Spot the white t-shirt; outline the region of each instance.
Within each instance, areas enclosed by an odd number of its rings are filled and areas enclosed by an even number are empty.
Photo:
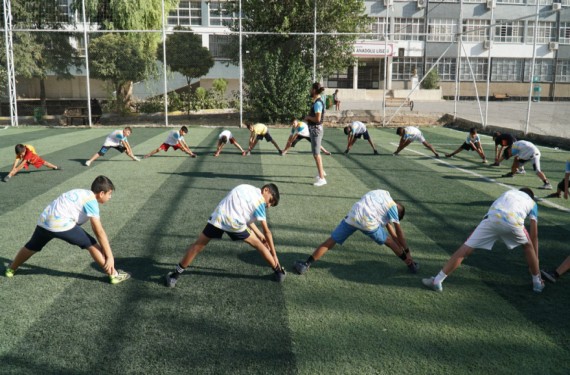
[[[99,218],[99,204],[96,199],[95,195],[92,191],[83,189],[74,189],[63,194],[56,199],[45,208],[38,220],[37,225],[52,232],[63,232],[71,229],[76,225],[82,225],[92,217]]]
[[[351,131],[353,135],[359,135],[365,133],[367,129],[365,124],[359,121],[353,121],[351,125]]]
[[[409,127],[405,127],[404,140],[418,141],[422,142],[424,141],[422,133],[418,128],[411,126],[407,126]]]
[[[219,140],[221,140],[224,135],[227,139],[227,141],[230,141],[233,137],[232,133],[228,130],[225,130],[221,132],[219,136]]]
[[[465,143],[468,144],[470,144],[472,142],[474,144],[480,143],[480,138],[479,134],[477,134],[473,137],[469,134],[466,139]]]
[[[184,138],[180,133],[179,131],[174,130],[170,132],[165,142],[165,143],[170,145],[173,146],[177,145],[179,142],[184,140]]]
[[[344,221],[348,224],[364,231],[374,231],[380,226],[384,226],[389,223],[399,223],[399,219],[397,205],[391,197],[389,192],[384,190],[375,190],[367,193],[357,202],[353,206]]]
[[[512,148],[512,155],[518,157],[523,160],[531,160],[536,156],[540,156],[540,152],[536,146],[532,143],[527,141],[518,141],[513,143]]]
[[[218,205],[207,222],[218,228],[228,232],[242,232],[246,230],[248,225],[255,221],[266,221],[266,203],[261,192],[261,189],[247,184],[242,184],[231,190],[228,194]]]
[[[127,137],[124,136],[123,131],[124,130],[116,130],[111,133],[106,138],[103,146],[106,147],[115,147],[121,145],[122,140],[123,141],[127,142]]]
[[[490,221],[503,221],[515,226],[523,226],[526,217],[529,216],[529,218],[537,221],[538,215],[538,207],[536,202],[527,194],[521,191],[515,190],[509,190],[501,195],[491,206],[487,214]]]
[[[310,137],[308,126],[305,122],[299,121],[298,120],[297,125],[297,127],[293,126],[291,130],[291,135],[293,135],[296,133],[300,136],[306,137]]]

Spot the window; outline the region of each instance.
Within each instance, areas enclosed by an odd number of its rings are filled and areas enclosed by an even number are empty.
[[[371,21],[366,30],[367,34],[361,34],[358,39],[369,40],[377,40],[384,41],[384,34],[389,32],[389,25],[386,24],[384,17],[378,17],[376,18],[370,18]]]
[[[466,57],[461,59],[460,74],[460,81],[473,81],[474,78],[477,81],[487,81],[488,59],[486,58],[470,58],[468,61]],[[469,63],[471,66],[470,68]]]
[[[556,80],[558,82],[570,82],[570,60],[559,60],[557,65]]]
[[[393,40],[424,40],[424,20],[421,18],[395,18],[394,23]]]
[[[561,22],[560,24],[559,39],[559,43],[564,44],[570,44],[570,22]]]
[[[210,14],[210,26],[229,26],[233,22],[234,18],[233,14],[227,11],[226,6],[227,2],[223,1],[211,1],[209,4],[210,11],[209,16]]]
[[[556,36],[556,22],[539,21],[537,31],[537,44],[546,44],[550,42],[555,40]],[[529,22],[528,25],[526,43],[533,43],[534,35],[534,22]]]
[[[502,24],[495,26],[495,32],[494,41],[498,42],[507,43],[522,43],[524,34],[524,22],[520,21],[513,21],[509,22],[504,20],[500,20],[496,22]]]
[[[197,1],[186,1],[182,0],[176,9],[171,10],[168,16],[168,24],[172,26],[181,26],[202,25],[202,17],[201,2]]]
[[[358,63],[358,76],[357,89],[380,89],[380,73],[384,68],[384,59],[380,59],[366,60],[360,59]]]
[[[534,76],[533,81],[538,79],[538,82],[552,82],[554,74],[554,64],[552,59],[536,59],[535,62],[534,72]],[[531,71],[532,60],[529,59],[525,60],[524,75],[524,81],[529,83]]]
[[[325,86],[331,88],[353,88],[353,68],[352,66],[342,70],[330,75],[325,80]]]
[[[523,67],[524,59],[498,58],[493,58],[491,68],[491,81],[519,82],[522,82]]]
[[[232,53],[235,49],[231,46],[235,46],[240,42],[237,40],[238,36],[232,35],[215,35],[211,34],[209,37],[209,48],[210,52],[214,58],[223,59],[228,59],[232,57]]]
[[[464,3],[484,3],[487,1],[485,0],[463,0]]]
[[[430,19],[428,25],[428,34],[427,41],[444,42],[450,42],[454,40],[454,37],[457,33],[458,29],[457,20],[453,19]]]
[[[461,1],[459,0],[430,0],[430,2],[436,3],[440,3],[444,2],[449,3],[458,3]]]
[[[456,58],[441,58],[436,69],[437,69],[438,74],[441,81],[455,81],[456,75]],[[438,58],[427,58],[426,61],[427,65],[426,69],[428,70],[434,65]]]
[[[497,4],[525,4],[525,0],[496,0]]]
[[[423,58],[419,57],[394,57],[392,64],[392,80],[410,80],[412,76],[412,72],[415,67],[417,75],[420,79],[423,75]]]
[[[466,19],[463,23],[463,35],[462,40],[468,42],[479,42],[484,41],[488,39],[489,32],[490,20]]]

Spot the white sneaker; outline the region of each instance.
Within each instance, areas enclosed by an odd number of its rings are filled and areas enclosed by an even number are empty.
[[[317,174],[315,177],[315,181],[316,180],[318,181],[320,178],[319,174],[318,176]],[[327,175],[326,171],[323,170],[323,174],[325,178]]]
[[[139,162],[141,159],[135,156],[134,158],[134,162],[135,161]]]
[[[322,178],[323,179],[319,178],[313,185],[318,187],[326,185],[327,183],[326,179]]]
[[[526,174],[526,169],[525,171],[524,167],[521,167],[517,169],[516,174]]]
[[[84,165],[86,166],[90,166],[91,165],[91,161],[85,161]]]

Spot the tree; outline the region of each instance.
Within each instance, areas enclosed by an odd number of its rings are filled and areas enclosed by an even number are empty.
[[[424,89],[437,89],[439,86],[439,77],[437,69],[437,67],[436,67],[430,71],[422,82],[421,84],[421,88]]]
[[[168,36],[166,40],[166,65],[172,70],[180,73],[185,76],[187,83],[188,98],[190,98],[191,90],[191,81],[196,78],[206,75],[214,65],[214,60],[209,50],[202,46],[202,40],[200,36],[192,33],[190,28],[174,27],[174,33]],[[163,48],[162,44],[158,46],[157,56],[159,60],[163,62]]]
[[[354,60],[352,54],[356,33],[366,29],[370,22],[364,12],[364,2],[360,0],[318,0],[312,1],[290,0],[276,1],[250,0],[242,3],[242,27],[243,31],[275,32],[279,35],[251,35],[244,37],[243,50],[248,52],[243,55],[244,73],[244,82],[251,87],[263,88],[267,92],[272,92],[272,87],[265,87],[264,81],[270,78],[283,90],[290,84],[280,77],[268,77],[264,67],[255,62],[260,59],[275,61],[275,56],[280,56],[282,64],[287,65],[292,61],[299,62],[294,66],[305,69],[298,75],[313,71],[313,40],[314,22],[314,5],[316,1],[317,9],[316,21],[318,33],[354,33],[350,35],[319,35],[317,41],[317,79],[353,64]],[[301,97],[307,97],[310,83],[310,75],[305,83],[296,88],[293,97],[289,96],[285,100],[293,99],[298,104],[302,102]],[[308,108],[290,108],[295,114]],[[230,27],[235,31],[239,30],[237,22]],[[230,9],[237,14],[237,4]],[[290,33],[307,33],[307,35],[290,35]],[[275,113],[269,116],[273,118],[282,117]],[[260,107],[253,103],[252,107]],[[247,100],[254,100],[248,96]]]

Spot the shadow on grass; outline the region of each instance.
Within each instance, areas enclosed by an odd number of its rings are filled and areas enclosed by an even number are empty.
[[[25,262],[22,266],[20,266],[16,272],[14,277],[21,277],[33,275],[43,275],[57,277],[62,277],[71,278],[108,283],[108,277],[103,273],[99,276],[95,276],[72,272],[60,271],[48,268],[35,265],[31,265]],[[4,271],[9,265],[13,260],[1,257],[0,256],[0,260],[5,266]],[[97,265],[97,271],[102,272],[101,270]],[[36,255],[32,259],[40,256]]]

